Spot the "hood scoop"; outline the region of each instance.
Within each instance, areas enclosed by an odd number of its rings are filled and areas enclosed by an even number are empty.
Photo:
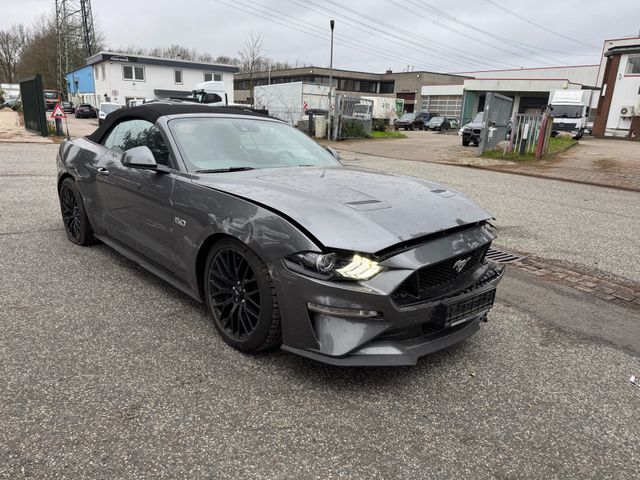
[[[373,199],[369,199],[365,200],[362,200],[347,202],[344,204],[354,209],[364,211],[369,211],[386,209],[391,208],[391,204],[387,202]]]

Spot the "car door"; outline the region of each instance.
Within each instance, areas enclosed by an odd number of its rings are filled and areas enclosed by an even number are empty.
[[[107,152],[102,160],[103,167],[97,182],[100,197],[102,201],[104,222],[109,236],[127,246],[157,264],[173,271],[175,265],[173,249],[172,206],[171,199],[176,173],[166,142],[158,128],[147,120],[136,119],[121,122],[111,131],[104,141]],[[122,162],[123,153],[128,149],[144,145],[151,149],[158,164],[169,167],[168,171],[159,171],[125,166]]]

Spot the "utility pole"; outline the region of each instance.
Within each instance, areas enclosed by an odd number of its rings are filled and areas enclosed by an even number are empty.
[[[70,45],[81,45],[83,55],[85,60],[95,53],[96,45],[95,33],[90,0],[55,0],[56,16],[56,37],[58,54],[57,63],[57,84],[60,91],[66,91],[66,83],[65,76],[70,68]]]
[[[329,85],[329,91],[328,98],[329,102],[328,107],[329,107],[327,127],[327,139],[331,139],[332,121],[331,123],[332,115],[332,95],[331,91],[332,89],[333,67],[333,47],[334,31],[334,27],[335,23],[333,19],[330,22],[331,35],[330,50],[330,62]]]

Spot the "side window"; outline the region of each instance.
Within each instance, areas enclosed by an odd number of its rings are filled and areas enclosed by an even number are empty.
[[[147,146],[153,153],[157,163],[173,168],[168,148],[158,128],[150,122],[143,120],[129,120],[119,124],[113,129],[104,142],[104,146],[111,149],[119,152],[123,152],[129,149],[140,146]]]
[[[116,125],[111,131],[107,137],[103,142],[103,144],[106,148],[113,149],[115,148],[113,146],[116,139],[120,125]]]

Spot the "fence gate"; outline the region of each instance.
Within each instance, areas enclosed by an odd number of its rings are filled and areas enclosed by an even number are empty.
[[[45,137],[49,135],[46,117],[46,111],[43,93],[42,78],[39,73],[34,76],[20,81],[20,87],[21,99],[23,107],[23,112],[26,129],[34,131]]]
[[[335,125],[334,131],[336,131],[334,139],[364,138],[371,134],[372,124],[371,114],[372,116],[373,101],[360,98],[343,95],[336,96],[334,119]],[[356,105],[369,105],[369,114],[362,115]]]
[[[507,132],[509,125],[513,101],[512,99],[503,95],[493,92],[488,92],[486,96],[482,130],[480,143],[478,149],[478,156],[486,151],[494,148],[501,141],[506,139]]]

